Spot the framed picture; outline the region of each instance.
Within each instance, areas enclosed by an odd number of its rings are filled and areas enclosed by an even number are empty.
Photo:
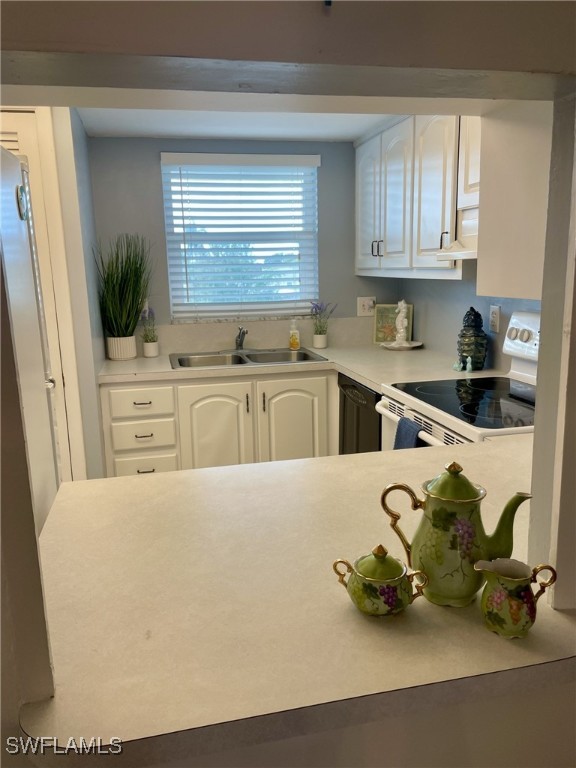
[[[393,342],[396,340],[396,332],[397,304],[378,304],[375,306],[374,325],[374,343]],[[408,324],[406,341],[412,341],[413,312],[413,304],[407,304],[407,316]]]

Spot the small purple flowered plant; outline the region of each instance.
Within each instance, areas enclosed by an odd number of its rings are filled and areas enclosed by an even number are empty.
[[[155,317],[154,310],[150,307],[145,307],[141,314],[141,320],[143,329],[142,336],[142,340],[146,343],[158,341],[158,335],[155,326]]]
[[[314,325],[314,333],[318,335],[324,335],[327,333],[328,321],[330,317],[338,305],[336,304],[320,302],[311,302],[311,313]]]

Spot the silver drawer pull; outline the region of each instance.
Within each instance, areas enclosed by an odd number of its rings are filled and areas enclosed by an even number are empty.
[[[152,403],[151,399],[150,401],[139,402],[133,401],[133,405],[136,406],[150,406]]]
[[[146,470],[137,469],[137,474],[142,474],[153,473],[155,472],[155,468],[150,469]]]
[[[137,439],[148,439],[153,437],[154,435],[154,433],[151,433],[149,434],[140,435],[136,434],[133,436]]]

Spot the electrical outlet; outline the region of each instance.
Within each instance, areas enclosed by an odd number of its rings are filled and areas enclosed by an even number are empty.
[[[500,324],[500,305],[490,305],[489,326],[489,330],[492,332],[498,333]]]
[[[376,297],[357,297],[357,316],[373,316],[375,311]]]

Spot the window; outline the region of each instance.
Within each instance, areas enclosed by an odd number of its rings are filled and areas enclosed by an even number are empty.
[[[318,298],[318,258],[317,171],[321,157],[306,155],[238,155],[161,153],[161,159],[168,265],[172,320],[177,322],[202,317],[250,315],[288,315],[309,310],[309,302]]]

